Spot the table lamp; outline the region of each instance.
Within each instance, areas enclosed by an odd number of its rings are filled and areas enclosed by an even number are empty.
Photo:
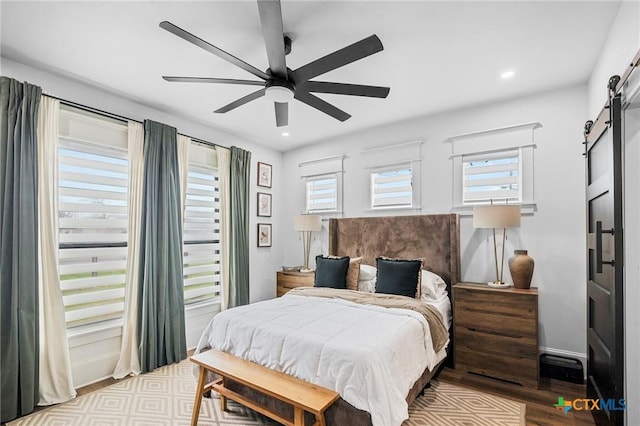
[[[302,271],[309,271],[309,257],[311,242],[311,233],[321,231],[322,225],[322,217],[319,215],[302,214],[294,217],[294,230],[301,232],[303,241],[304,257],[304,265]]]
[[[504,256],[504,252],[506,236],[506,228],[520,227],[521,213],[521,209],[519,205],[511,205],[505,204],[503,205],[494,205],[474,206],[473,213],[473,228],[491,228],[493,232],[493,237],[495,261],[496,277],[495,281],[488,283],[491,287],[507,287],[511,284],[505,284],[502,280],[503,276]],[[502,239],[503,239],[501,253],[499,257],[498,254],[496,239],[496,229],[502,229],[503,234]],[[500,268],[498,268],[498,258],[500,258]]]

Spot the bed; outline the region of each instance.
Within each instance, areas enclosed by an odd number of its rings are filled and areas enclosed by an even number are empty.
[[[214,347],[340,392],[341,398],[325,412],[327,425],[399,425],[406,416],[407,407],[447,361],[446,353],[452,353],[451,348],[429,351],[430,334],[424,318],[410,310],[364,305],[353,306],[352,301],[317,295],[303,295],[294,293],[281,298],[237,308],[217,315],[204,332],[196,352]],[[424,258],[424,267],[445,279],[449,296],[453,284],[459,281],[459,220],[457,214],[408,216],[331,219],[329,223],[329,253],[338,256],[363,257],[363,264],[374,265],[378,256],[406,259]],[[231,383],[230,388],[287,417],[291,418],[290,408],[239,384]],[[356,355],[343,353],[341,348],[351,346],[357,348]],[[324,329],[335,329],[330,336],[324,336]],[[411,365],[412,371],[399,371],[406,365]],[[410,389],[398,396],[399,389]],[[380,320],[379,315],[392,316]],[[396,386],[398,379],[403,385]]]

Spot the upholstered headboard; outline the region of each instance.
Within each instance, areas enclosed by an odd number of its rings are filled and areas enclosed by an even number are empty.
[[[363,257],[363,263],[375,266],[375,259],[380,256],[395,258],[423,258],[425,268],[443,277],[448,285],[449,294],[451,294],[451,286],[457,283],[460,279],[459,218],[457,214],[441,214],[437,215],[425,215],[329,219],[329,254],[341,256]]]
[[[329,219],[329,253],[337,256],[363,257],[363,263],[376,266],[375,259],[380,256],[409,259],[424,258],[424,268],[441,276],[447,283],[448,295],[452,296],[452,286],[460,281],[460,251],[459,216],[455,214],[443,214],[439,215],[427,215]],[[454,341],[452,336],[453,326],[448,330],[451,335],[446,366],[453,367],[453,347]]]

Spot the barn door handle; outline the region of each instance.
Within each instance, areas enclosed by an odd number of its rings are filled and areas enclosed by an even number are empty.
[[[613,266],[615,265],[614,260],[608,261],[602,261],[602,234],[606,233],[609,234],[614,235],[614,228],[606,230],[602,229],[602,221],[596,221],[596,273],[602,273],[602,265],[605,264]]]

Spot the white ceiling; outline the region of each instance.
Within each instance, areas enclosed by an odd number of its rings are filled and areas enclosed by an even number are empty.
[[[264,97],[222,115],[212,111],[253,91],[256,87],[164,82],[162,75],[255,79],[252,75],[158,27],[166,19],[258,68],[268,67],[257,7],[255,1],[173,1],[107,2],[1,1],[1,51],[3,57],[92,84],[149,106],[201,122],[281,151],[338,135],[413,117],[587,82],[621,2],[617,1],[500,1],[496,2],[422,1],[282,1],[284,30],[293,40],[292,53],[287,56],[287,66],[293,69],[375,33],[384,44],[384,51],[316,78],[320,80],[392,87],[388,98],[381,99],[319,94],[322,98],[351,114],[352,118],[342,123],[295,100],[289,105],[289,137],[281,136],[282,129],[276,128],[273,105]],[[506,70],[515,70],[515,77],[503,81],[499,75]]]

